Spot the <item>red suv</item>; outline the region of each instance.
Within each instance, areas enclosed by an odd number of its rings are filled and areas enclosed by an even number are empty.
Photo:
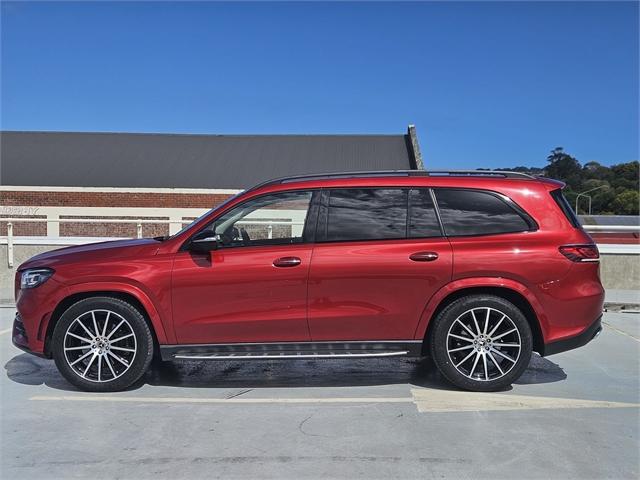
[[[599,279],[598,250],[582,228],[562,195],[562,182],[513,173],[484,171],[462,172],[394,171],[313,175],[272,180],[235,196],[169,238],[114,241],[66,248],[37,255],[19,267],[16,277],[17,313],[13,329],[13,343],[21,349],[54,360],[61,373],[74,385],[89,392],[122,390],[142,378],[154,355],[164,360],[295,359],[431,356],[444,377],[460,388],[483,391],[500,389],[518,379],[530,361],[532,350],[546,356],[584,345],[599,333],[604,293]]]

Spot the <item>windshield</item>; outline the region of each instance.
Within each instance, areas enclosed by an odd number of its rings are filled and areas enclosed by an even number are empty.
[[[182,233],[198,222],[203,218],[207,216],[212,212],[216,210],[221,208],[229,203],[234,200],[244,192],[243,190],[228,198],[220,204],[204,213],[187,225],[185,226],[176,233],[170,236],[169,238],[174,238]]]

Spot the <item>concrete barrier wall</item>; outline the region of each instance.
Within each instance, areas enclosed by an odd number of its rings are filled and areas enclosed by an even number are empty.
[[[606,290],[635,290],[640,291],[640,255],[628,254],[601,254],[600,271],[602,282]]]
[[[8,268],[7,255],[7,244],[0,245],[0,303],[9,303],[14,301],[14,280],[17,268],[21,263],[38,254],[47,251],[62,248],[60,245],[13,245],[14,267]]]
[[[634,254],[614,254],[602,253],[601,258],[601,277],[605,289],[628,290],[640,290],[640,255]],[[14,293],[14,278],[17,267],[23,262],[35,255],[42,252],[60,248],[60,245],[14,245],[14,268],[8,268],[7,259],[7,244],[0,245],[0,303],[9,303],[13,301]]]

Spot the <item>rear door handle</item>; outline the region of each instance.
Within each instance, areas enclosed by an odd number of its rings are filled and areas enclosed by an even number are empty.
[[[410,260],[418,262],[426,262],[433,261],[437,259],[438,259],[438,254],[436,252],[424,251],[422,252],[416,252],[412,254],[409,256]]]
[[[291,257],[281,257],[273,261],[273,266],[283,268],[288,267],[294,267],[300,265],[301,261],[301,259],[297,257],[289,256]]]

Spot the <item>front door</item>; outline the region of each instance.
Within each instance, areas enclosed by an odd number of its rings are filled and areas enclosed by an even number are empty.
[[[207,227],[213,237],[219,238],[220,247],[206,255],[183,250],[176,254],[172,276],[172,296],[175,333],[179,344],[195,344],[304,341],[310,340],[307,321],[307,281],[313,245],[309,233],[313,229],[305,223],[314,215],[308,215],[313,191],[293,191],[267,195],[248,200],[223,214]]]

